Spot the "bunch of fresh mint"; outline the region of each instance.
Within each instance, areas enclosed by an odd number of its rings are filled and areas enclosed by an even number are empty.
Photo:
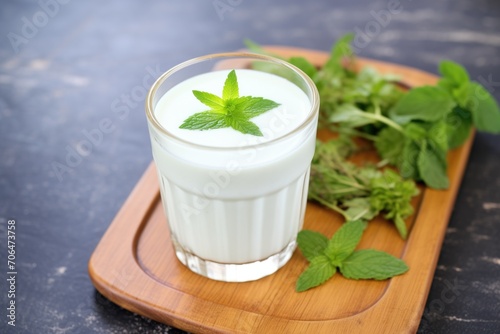
[[[373,141],[378,152],[384,162],[396,166],[403,177],[421,181],[432,188],[445,189],[449,186],[446,157],[448,151],[463,144],[468,137],[473,126],[480,131],[492,133],[500,133],[500,110],[494,98],[479,83],[470,81],[467,71],[460,65],[450,61],[442,61],[438,67],[442,77],[437,85],[411,88],[406,92],[400,87],[395,76],[382,75],[371,69],[365,68],[358,72],[353,68],[355,57],[350,44],[354,35],[348,34],[338,40],[332,48],[329,60],[318,70],[304,58],[294,57],[287,60],[300,68],[314,80],[320,95],[320,125],[339,132],[359,136]],[[253,42],[246,42],[251,51],[263,53],[265,51]]]
[[[442,77],[436,86],[426,86],[413,88],[406,93],[388,113],[386,117],[397,123],[399,127],[387,126],[379,132],[375,141],[375,146],[381,157],[388,162],[398,167],[403,177],[424,181],[428,186],[438,189],[446,189],[449,185],[446,157],[448,150],[455,148],[463,144],[468,137],[473,126],[480,131],[492,133],[500,133],[500,112],[495,100],[480,84],[470,81],[467,71],[461,66],[450,61],[442,61],[439,68]]]
[[[329,60],[319,69],[302,57],[293,57],[286,60],[304,71],[316,84],[320,97],[320,126],[342,134],[338,139],[324,143],[318,141],[311,168],[309,198],[318,202],[342,214],[347,221],[330,240],[320,233],[304,230],[298,234],[298,246],[311,264],[297,281],[296,291],[303,291],[322,284],[339,270],[345,278],[360,279],[386,279],[405,272],[409,269],[404,262],[386,253],[374,250],[354,251],[366,225],[362,220],[370,220],[380,213],[394,222],[401,236],[406,239],[407,231],[404,220],[414,212],[410,200],[419,193],[413,180],[421,181],[431,188],[446,189],[449,185],[446,156],[449,150],[462,145],[468,138],[473,127],[480,131],[500,134],[500,111],[496,102],[486,89],[479,84],[471,81],[467,72],[462,66],[450,61],[440,62],[439,69],[442,76],[437,85],[406,89],[394,75],[381,75],[371,68],[355,69],[355,56],[350,45],[354,35],[348,34],[338,40],[332,48]],[[376,166],[367,165],[357,166],[345,160],[357,149],[348,136],[360,137],[372,141],[382,161]],[[287,73],[278,73],[264,63],[255,62],[253,68],[287,77]],[[254,42],[246,41],[246,45],[251,51],[283,58],[267,52]],[[377,168],[390,163],[398,169],[399,174],[388,168],[382,171]]]
[[[404,240],[407,236],[407,228],[404,220],[413,213],[413,207],[410,200],[419,193],[414,181],[410,180],[405,180],[397,173],[389,169],[382,171],[378,170],[376,166],[367,164],[363,166],[358,166],[346,160],[356,151],[356,144],[347,136],[341,134],[338,138],[324,143],[318,140],[316,146],[315,154],[312,161],[310,182],[308,195],[310,199],[314,200],[343,215],[347,221],[360,219],[370,220],[382,212],[386,219],[393,221],[399,233]]]
[[[362,237],[363,232],[366,227],[366,223],[358,220],[344,223],[340,229],[329,239],[322,234],[317,232],[306,230],[300,231],[297,238],[298,246],[302,253],[310,263],[307,269],[302,273],[297,282],[296,287],[296,291],[301,292],[317,286],[323,283],[329,279],[338,271],[346,278],[351,279],[369,279],[382,280],[405,273],[409,268],[403,261],[387,253],[371,249],[355,250]]]

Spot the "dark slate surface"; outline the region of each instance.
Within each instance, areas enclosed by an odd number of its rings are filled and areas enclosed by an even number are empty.
[[[242,39],[249,38],[264,44],[278,44],[328,50],[336,38],[349,31],[357,31],[359,55],[408,65],[435,73],[437,64],[444,57],[465,64],[474,79],[492,82],[488,88],[500,101],[500,2],[492,0],[468,1],[399,1],[401,11],[376,23],[373,13],[388,9],[389,1],[251,1],[247,0],[193,1],[133,1],[1,0],[0,7],[0,202],[1,271],[7,276],[7,219],[16,219],[17,309],[16,327],[7,326],[6,309],[8,287],[5,278],[1,279],[2,311],[0,333],[175,333],[179,331],[121,309],[96,292],[87,275],[87,261],[112,219],[151,160],[143,103],[145,90],[159,72],[193,56],[242,48]],[[426,333],[498,333],[500,326],[500,172],[500,138],[478,133],[450,223],[419,332]],[[71,160],[71,167],[58,177],[53,168],[53,162],[64,164],[69,151],[77,150],[82,158]],[[90,147],[80,146],[85,131],[93,133],[104,121],[106,131]],[[226,12],[217,12],[213,3],[226,6]],[[363,36],[365,29],[371,29],[371,36]]]

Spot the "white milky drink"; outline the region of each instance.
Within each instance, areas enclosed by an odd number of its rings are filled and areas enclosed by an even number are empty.
[[[198,74],[176,83],[167,89],[155,88],[168,80],[168,72],[157,81],[149,95],[147,104],[153,156],[158,171],[162,199],[177,257],[192,270],[210,278],[226,281],[244,281],[253,280],[271,274],[287,262],[296,246],[295,239],[303,223],[306,204],[310,165],[315,146],[318,100],[314,85],[301,73],[277,64],[296,76],[294,80],[298,85],[278,75],[247,69],[236,69],[240,96],[262,97],[276,102],[279,106],[251,119],[261,130],[263,137],[240,133],[230,127],[203,131],[197,130],[181,129],[180,125],[190,116],[210,109],[195,98],[192,91],[197,90],[221,96],[222,88],[230,70],[220,70]]]

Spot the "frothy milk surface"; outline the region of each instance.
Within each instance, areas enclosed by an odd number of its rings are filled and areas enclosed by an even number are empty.
[[[168,132],[177,137],[196,144],[215,147],[235,147],[262,143],[283,136],[299,126],[307,117],[311,107],[309,99],[303,91],[295,85],[284,78],[271,74],[252,70],[240,69],[236,71],[239,88],[239,96],[247,96],[260,97],[271,100],[281,105],[280,106],[251,119],[261,130],[263,137],[244,134],[231,128],[213,129],[204,131],[184,129],[179,128],[183,121],[193,114],[211,109],[200,102],[193,94],[193,90],[208,92],[221,97],[224,83],[230,70],[223,70],[201,74],[182,82],[171,89],[162,97],[155,108],[155,115],[159,122]]]

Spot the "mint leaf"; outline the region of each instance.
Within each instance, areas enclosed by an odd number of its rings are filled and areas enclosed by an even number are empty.
[[[452,89],[451,93],[452,95],[455,99],[458,105],[459,106],[464,108],[467,109],[467,105],[469,101],[469,97],[470,83],[466,83],[458,87]]]
[[[340,229],[336,232],[330,240],[325,250],[325,255],[331,260],[333,264],[338,265],[353,252],[360,240],[364,230],[368,224],[362,221],[358,220],[356,221],[351,221],[344,223]]]
[[[193,91],[193,95],[202,103],[216,111],[222,111],[224,108],[224,100],[217,96],[211,93],[194,90]]]
[[[442,61],[439,65],[439,71],[443,77],[439,81],[437,85],[442,88],[446,90],[456,101],[459,105],[464,107],[466,105],[468,98],[468,90],[470,79],[468,73],[464,67],[454,62],[450,61]]]
[[[420,147],[427,138],[427,130],[421,123],[411,122],[404,126],[404,133],[405,137],[402,145],[402,149],[398,158],[397,165],[401,175],[405,178],[410,178],[416,180],[420,180],[420,177],[417,162],[421,148]]]
[[[401,260],[385,252],[369,249],[356,251],[343,261],[340,271],[344,277],[352,279],[369,279],[382,280],[405,273],[410,268]]]
[[[257,97],[244,96],[246,97],[240,97],[235,103],[238,109],[242,111],[246,118],[252,118],[264,113],[281,105],[271,100],[266,99]]]
[[[276,102],[260,97],[255,97],[249,96],[239,97],[239,88],[237,80],[236,71],[232,69],[229,73],[225,81],[222,93],[222,98],[211,93],[193,90],[193,95],[202,103],[211,108],[210,110],[194,114],[188,117],[180,126],[181,129],[198,130],[206,130],[230,127],[244,134],[248,134],[256,136],[264,136],[257,125],[249,120],[280,105]]]
[[[394,217],[394,221],[397,231],[398,229],[398,232],[403,239],[406,240],[408,232],[407,229],[406,223],[403,218],[399,215],[397,215]]]
[[[197,113],[189,117],[181,124],[180,128],[184,129],[201,130],[205,130],[223,128],[228,126],[225,115],[220,113],[214,113],[210,111],[203,112]]]
[[[328,238],[322,234],[318,232],[307,230],[303,230],[298,233],[297,240],[298,246],[300,250],[304,256],[308,261],[312,261],[316,257],[324,252],[328,242]]]
[[[444,61],[440,63],[439,70],[443,76],[438,85],[448,90],[464,110],[469,110],[472,114],[474,124],[479,131],[494,133],[500,133],[500,110],[496,101],[491,95],[483,86],[476,82],[471,82],[468,73],[464,67],[456,63],[449,61]],[[469,130],[467,119],[462,127],[458,128],[458,134],[451,143],[456,147],[468,137]]]
[[[405,178],[410,178],[416,180],[422,180],[429,186],[438,189],[447,189],[449,181],[446,175],[447,164],[446,157],[449,147],[449,133],[454,130],[444,121],[439,121],[431,123],[419,122],[411,122],[404,126],[404,136],[394,137],[399,140],[395,142],[392,148],[390,138],[393,134],[393,130],[384,130],[381,136],[377,139],[376,144],[377,150],[388,157],[385,159],[395,160],[400,173]],[[396,215],[386,216],[386,218],[394,219]],[[407,197],[409,202],[411,197]]]
[[[378,211],[373,210],[372,205],[371,207],[369,198],[365,197],[358,197],[353,199],[349,200],[343,202],[343,205],[347,207],[344,213],[347,220],[357,220],[361,219],[366,220],[370,220],[374,218],[378,213]]]
[[[417,165],[417,160],[420,152],[420,148],[414,141],[410,139],[406,139],[404,142],[403,148],[401,152],[401,156],[399,157],[397,166],[402,177],[416,180],[420,179],[419,173]]]
[[[436,150],[443,152],[445,156],[448,149],[448,135],[447,126],[445,122],[438,122],[431,125],[427,133],[430,145]]]
[[[469,95],[468,106],[470,111],[471,111],[474,124],[479,131],[482,131],[496,134],[500,133],[500,111],[497,102],[483,86],[475,82],[471,82],[469,86]]]
[[[300,69],[311,78],[313,79],[317,73],[317,68],[306,59],[302,57],[292,57],[287,61],[290,63],[294,65]]]
[[[440,62],[439,67],[439,71],[444,78],[454,87],[457,87],[468,83],[470,80],[469,76],[465,68],[461,65],[449,60],[445,60]]]
[[[349,58],[353,57],[354,53],[351,46],[351,42],[353,41],[355,36],[352,32],[348,34],[346,34],[337,40],[335,44],[333,45],[331,50],[330,57],[327,62],[327,63],[322,67],[328,71],[337,71],[342,69],[342,62],[345,58]]]
[[[432,122],[437,121],[445,117],[447,113],[449,113],[455,105],[455,103],[449,94],[444,90],[438,87],[430,86],[423,86],[411,89],[408,93],[403,96],[390,111],[389,115],[391,119],[401,124],[405,124],[413,120],[419,120]]]
[[[265,52],[263,48],[260,45],[249,39],[244,39],[244,43],[248,50],[253,52],[255,53],[264,54]]]
[[[442,153],[440,153],[431,147],[425,142],[418,156],[418,168],[421,179],[429,186],[436,189],[447,189],[449,186],[449,180],[446,171],[446,162],[443,158]]]
[[[376,120],[372,119],[369,114],[361,110],[355,106],[350,104],[344,104],[337,107],[333,113],[332,112],[328,120],[333,123],[341,123],[346,126],[353,127],[357,127],[376,122]]]
[[[446,122],[446,127],[448,143],[448,147],[452,149],[462,145],[466,140],[469,137],[472,126],[472,116],[469,111],[457,106],[453,110],[450,114],[447,115]]]
[[[391,127],[387,127],[381,130],[375,140],[375,146],[379,155],[380,155],[382,159],[386,160],[390,163],[396,165],[401,155],[404,148],[405,139],[405,135],[399,131]]]
[[[384,218],[394,221],[397,229],[403,239],[406,239],[407,235],[406,225],[403,219],[409,216],[413,213],[413,207],[410,200],[419,193],[418,189],[413,181],[409,180],[403,180],[399,174],[392,170],[386,169],[381,176],[371,180],[371,185],[372,191],[369,198],[372,209],[378,212],[385,212]]]
[[[420,123],[412,122],[404,126],[404,134],[409,138],[417,143],[421,144],[423,140],[425,140],[427,136],[427,130],[423,123]]]
[[[309,266],[300,276],[296,284],[296,291],[301,292],[317,286],[323,283],[329,279],[335,274],[336,270],[335,266],[332,265],[327,257],[322,255],[319,255],[311,261]]]
[[[239,89],[236,75],[235,70],[232,70],[228,75],[223,88],[222,97],[223,100],[234,99],[239,97]]]
[[[257,136],[263,136],[263,135],[258,126],[254,123],[246,119],[242,118],[226,118],[227,123],[234,129],[244,134],[249,134]]]

